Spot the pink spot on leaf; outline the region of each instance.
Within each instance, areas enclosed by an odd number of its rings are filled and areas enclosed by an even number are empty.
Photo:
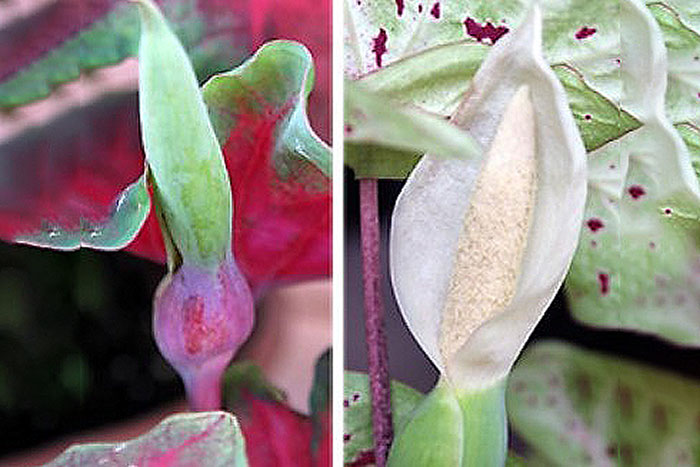
[[[384,28],[380,28],[379,35],[375,38],[373,38],[373,46],[372,51],[375,55],[375,58],[377,67],[382,67],[382,55],[387,52],[386,44],[388,36]]]
[[[604,227],[604,223],[600,219],[596,218],[591,218],[586,223],[589,229],[594,233]]]
[[[510,30],[505,26],[494,26],[491,22],[487,22],[483,25],[474,20],[473,18],[467,17],[464,23],[467,35],[475,38],[480,42],[485,39],[490,39],[492,44],[493,44]]]
[[[398,16],[402,16],[403,12],[405,7],[404,0],[395,0],[395,1],[397,8],[397,12]]]
[[[423,9],[423,5],[421,4],[419,4],[418,7],[418,13],[422,13]]]
[[[628,192],[633,199],[638,199],[644,195],[646,194],[646,193],[645,189],[641,186],[637,185],[633,185],[629,187]]]
[[[575,38],[579,40],[581,40],[591,36],[595,34],[597,30],[595,29],[597,28],[589,28],[585,26],[578,30],[575,34]]]
[[[605,273],[599,273],[598,275],[598,279],[600,286],[600,290],[602,295],[607,295],[609,292],[609,275]]]
[[[585,114],[584,117],[585,120],[591,120],[592,118],[593,117],[589,114]]]
[[[433,6],[430,12],[433,17],[437,19],[441,18],[440,17],[440,3],[438,2],[436,2]]]

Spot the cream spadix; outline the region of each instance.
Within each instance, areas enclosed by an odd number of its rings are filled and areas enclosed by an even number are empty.
[[[390,267],[395,294],[406,323],[424,350],[450,383],[462,391],[494,386],[503,380],[526,340],[561,285],[577,244],[586,193],[586,155],[561,85],[541,55],[541,12],[535,6],[521,25],[495,44],[475,76],[470,88],[452,120],[468,132],[488,151],[482,162],[438,158],[427,154],[410,175],[394,209],[390,243]]]
[[[513,298],[532,213],[536,188],[536,173],[534,115],[528,87],[523,85],[516,93],[505,112],[476,182],[459,238],[440,326],[440,348],[443,361],[449,361],[451,357],[468,339],[470,335],[480,324],[502,312]]]

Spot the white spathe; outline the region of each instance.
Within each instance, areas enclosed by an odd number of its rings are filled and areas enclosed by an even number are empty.
[[[531,332],[554,297],[566,274],[577,245],[586,196],[586,153],[568,105],[564,89],[541,55],[541,12],[536,5],[517,29],[503,37],[492,49],[477,73],[465,98],[453,117],[453,121],[466,130],[485,148],[490,148],[507,107],[519,88],[528,87],[535,114],[536,170],[537,185],[531,221],[513,298],[499,314],[487,318],[469,336],[462,346],[445,362],[440,352],[440,329],[460,236],[481,162],[447,159],[426,155],[414,169],[396,203],[390,237],[390,264],[392,281],[400,309],[411,331],[433,363],[457,387],[467,390],[491,386],[506,375]]]

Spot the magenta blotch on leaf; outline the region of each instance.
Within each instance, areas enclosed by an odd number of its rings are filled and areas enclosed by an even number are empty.
[[[597,30],[595,29],[597,28],[590,28],[585,26],[578,30],[575,34],[575,38],[579,40],[581,40],[589,37],[595,34]]]
[[[375,55],[375,59],[377,67],[382,67],[382,57],[387,51],[386,43],[387,41],[387,34],[385,29],[380,28],[379,32],[376,38],[373,38],[373,45],[372,50]]]

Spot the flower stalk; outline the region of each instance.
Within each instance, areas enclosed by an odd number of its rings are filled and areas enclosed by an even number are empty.
[[[365,321],[365,338],[368,356],[369,380],[372,403],[372,426],[373,430],[375,462],[378,467],[384,467],[393,438],[387,346],[384,329],[384,310],[381,289],[380,250],[377,180],[372,178],[359,180],[360,196],[360,210],[361,244],[363,263],[363,278]]]

